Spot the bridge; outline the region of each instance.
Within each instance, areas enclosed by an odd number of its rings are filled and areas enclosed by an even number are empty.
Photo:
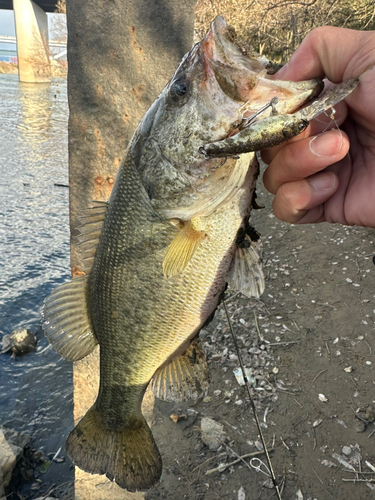
[[[19,79],[23,82],[50,82],[51,72],[49,53],[48,32],[48,23],[47,12],[54,12],[56,7],[57,0],[0,0],[0,9],[10,10],[14,10],[16,33],[16,37],[18,62]]]
[[[45,12],[51,12],[49,13],[55,12],[57,1],[55,0],[34,0],[33,4],[34,3],[38,6]],[[0,0],[0,9],[9,10],[13,10],[13,1],[11,0]]]

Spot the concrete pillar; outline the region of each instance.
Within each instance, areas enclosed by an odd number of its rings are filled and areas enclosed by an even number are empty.
[[[69,125],[69,172],[71,240],[71,268],[73,276],[83,275],[77,245],[77,229],[79,212],[91,205],[93,200],[107,201],[112,189],[118,168],[128,143],[140,119],[161,91],[173,73],[185,53],[191,48],[193,40],[195,0],[113,0],[107,3],[100,0],[67,0],[68,50],[68,95],[70,112]],[[74,417],[77,422],[96,399],[98,384],[98,351],[74,365],[73,377],[74,389]],[[145,497],[142,493],[131,494],[111,483],[103,476],[93,476],[76,469],[75,500],[138,500]],[[149,419],[152,412],[152,397],[149,393],[146,399]]]
[[[38,6],[30,0],[13,0],[13,6],[15,18],[19,75],[20,82],[29,82],[33,83],[42,82],[50,82],[50,78],[51,72],[50,68],[48,44],[48,21],[47,14]]]

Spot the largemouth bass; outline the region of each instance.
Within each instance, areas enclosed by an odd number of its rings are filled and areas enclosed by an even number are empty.
[[[214,311],[227,284],[249,296],[259,297],[265,287],[261,268],[259,235],[248,224],[258,172],[258,165],[253,151],[270,147],[296,136],[307,127],[310,115],[291,114],[322,90],[321,80],[297,83],[271,80],[272,66],[266,58],[257,56],[237,40],[234,32],[220,16],[214,20],[206,37],[185,56],[169,83],[141,121],[124,156],[108,203],[97,203],[82,216],[81,248],[87,274],[59,287],[46,299],[43,313],[45,335],[63,357],[73,361],[83,358],[100,344],[100,386],[96,402],[69,435],[66,445],[67,453],[77,466],[90,473],[103,474],[130,491],[148,489],[161,477],[162,463],[156,443],[141,411],[143,395],[150,382],[156,395],[169,401],[202,395],[208,388],[208,368],[197,335]],[[271,116],[264,115],[269,104],[272,109]]]

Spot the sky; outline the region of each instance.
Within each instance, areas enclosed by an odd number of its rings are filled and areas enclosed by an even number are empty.
[[[11,10],[6,10],[0,9],[0,35],[12,36],[16,36],[15,35],[14,12]]]
[[[15,36],[15,29],[14,14],[13,10],[8,10],[0,9],[0,35],[11,36]],[[51,27],[53,27],[54,20],[58,17],[62,16],[62,14],[47,13],[48,18],[49,32],[51,31]],[[16,50],[16,46],[11,44],[0,44],[0,49],[5,50]],[[52,38],[50,32],[49,37],[51,41]]]

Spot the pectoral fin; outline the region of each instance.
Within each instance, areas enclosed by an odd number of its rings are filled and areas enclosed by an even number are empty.
[[[205,239],[207,235],[204,230],[205,226],[203,219],[198,217],[186,222],[168,247],[163,264],[163,272],[165,277],[172,277],[181,274],[193,256],[200,242]]]
[[[265,287],[261,256],[262,248],[262,243],[258,233],[251,228],[250,235],[246,234],[245,230],[239,233],[237,241],[237,247],[227,281],[230,288],[239,291],[249,298],[254,297],[259,298],[264,291]]]
[[[151,382],[151,388],[157,398],[167,401],[182,401],[188,399],[197,399],[207,392],[209,384],[209,371],[203,350],[198,338],[192,342],[192,343],[186,351],[156,372]]]

